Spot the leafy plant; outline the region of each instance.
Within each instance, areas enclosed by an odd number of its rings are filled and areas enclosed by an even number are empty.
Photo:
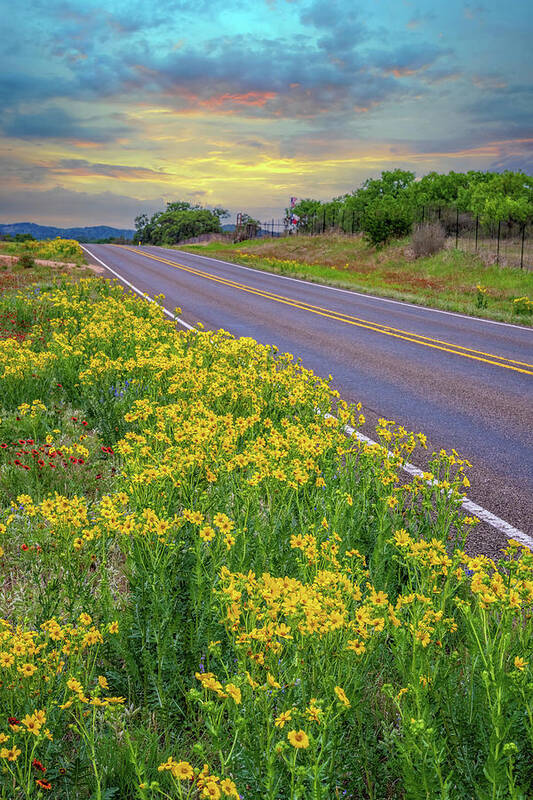
[[[487,308],[488,304],[487,291],[487,287],[485,287],[481,284],[477,284],[476,289],[476,307],[480,309]]]
[[[19,260],[19,265],[24,268],[31,268],[35,267],[35,260],[33,256],[30,252],[25,252],[20,255]]]
[[[369,243],[376,247],[383,246],[393,238],[400,238],[409,234],[412,226],[412,213],[405,201],[389,196],[388,196],[373,201],[366,209],[362,218],[361,227]]]

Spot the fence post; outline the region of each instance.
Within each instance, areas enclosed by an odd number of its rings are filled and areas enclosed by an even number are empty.
[[[524,221],[522,228],[521,245],[520,267],[522,270],[523,268],[523,261],[524,249],[525,233],[525,229],[526,225]]]
[[[477,214],[476,218],[475,237],[475,251],[477,254],[478,248],[478,233],[479,221],[479,217]]]
[[[326,210],[324,207],[323,214],[323,223],[322,232],[325,233],[326,223]]]
[[[458,247],[459,227],[459,209],[457,205],[456,212],[456,242],[455,246],[457,250]]]
[[[498,266],[499,264],[500,242],[501,221],[498,222],[497,244],[497,257],[496,262]]]

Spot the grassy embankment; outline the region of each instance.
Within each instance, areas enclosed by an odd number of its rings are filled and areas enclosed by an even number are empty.
[[[514,299],[526,296],[533,299],[533,272],[521,269],[485,265],[479,257],[449,248],[429,257],[413,259],[408,240],[393,243],[378,251],[366,243],[363,238],[334,234],[329,235],[289,237],[246,241],[238,244],[213,243],[178,248],[208,255],[260,269],[363,292],[476,316],[525,325],[533,325],[532,305],[523,313],[516,313]],[[478,283],[487,291],[478,292]]]
[[[32,242],[0,242],[0,294],[32,285],[38,285],[40,290],[50,288],[59,281],[64,281],[67,275],[74,280],[94,275],[94,270],[87,267],[85,257],[78,243],[70,240],[45,240]],[[10,261],[6,256],[18,258],[26,254],[31,255],[33,262],[30,267],[16,261]],[[45,264],[39,261],[51,262]]]

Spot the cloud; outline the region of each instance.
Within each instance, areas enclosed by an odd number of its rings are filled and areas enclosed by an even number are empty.
[[[436,62],[440,58],[445,55],[450,55],[450,50],[427,43],[416,46],[412,45],[404,45],[388,52],[377,52],[373,55],[372,60],[373,65],[381,68],[385,73],[392,74],[396,77],[402,77],[412,75],[425,70]]]
[[[427,46],[373,52],[366,60],[355,52],[340,59],[329,58],[310,38],[298,37],[294,40],[235,35],[208,41],[204,46],[191,46],[161,54],[155,53],[142,63],[130,63],[126,87],[131,94],[138,92],[145,96],[158,96],[174,108],[177,113],[201,112],[207,109],[219,114],[277,118],[310,118],[324,114],[350,114],[365,112],[388,99],[401,97],[410,88],[402,86],[392,77],[394,72],[413,73],[434,62],[445,51]]]
[[[474,4],[467,3],[464,7],[463,12],[465,18],[469,20],[482,20],[485,14],[486,9],[483,5],[479,4],[474,5]]]
[[[87,122],[76,118],[60,107],[51,107],[40,110],[24,113],[6,112],[0,120],[0,126],[5,136],[14,138],[27,139],[45,139],[80,140],[95,142],[111,142],[125,136],[129,131],[125,126],[111,127],[108,120],[105,126],[94,126]]]
[[[491,171],[502,172],[507,170],[516,171],[522,171],[528,175],[533,175],[533,148],[531,148],[530,152],[521,154],[508,154],[492,162],[488,168]]]
[[[418,30],[425,25],[431,22],[435,19],[435,14],[432,12],[425,13],[416,13],[410,18],[406,24],[406,28],[409,30]]]
[[[116,194],[110,191],[95,194],[68,190],[58,186],[44,191],[6,191],[5,187],[0,186],[0,218],[6,222],[10,222],[25,219],[42,224],[48,224],[60,226],[106,224],[119,227],[133,227],[133,218],[144,211],[150,214],[165,207],[164,199],[148,200]]]
[[[84,159],[63,159],[50,167],[50,173],[94,177],[108,177],[117,178],[122,180],[143,181],[162,181],[174,177],[169,173],[162,170],[155,170],[144,167],[91,162]]]
[[[483,91],[482,96],[462,106],[463,113],[477,123],[491,125],[492,133],[496,130],[501,131],[503,137],[510,134],[517,136],[522,131],[533,128],[533,87],[527,84],[517,84],[496,89]]]

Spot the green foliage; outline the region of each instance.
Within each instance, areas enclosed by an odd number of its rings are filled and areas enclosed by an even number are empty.
[[[377,247],[383,246],[393,238],[400,238],[409,234],[412,226],[412,213],[408,204],[402,199],[395,198],[389,194],[381,198],[377,198],[368,205],[362,219],[361,227],[369,243]]]
[[[185,201],[167,202],[166,212],[157,212],[150,218],[145,214],[139,215],[134,221],[136,232],[133,239],[134,243],[150,244],[168,246],[204,233],[221,232],[220,219],[229,215],[225,209],[216,206],[213,210],[205,209],[198,205],[193,205]]]
[[[479,216],[481,223],[508,221],[521,224],[533,218],[533,178],[521,172],[506,171],[502,173],[471,171],[465,173],[451,172],[444,174],[430,172],[417,181],[413,172],[398,169],[382,172],[379,178],[367,180],[350,194],[324,202],[307,198],[301,201],[292,209],[286,209],[286,215],[293,213],[299,217],[298,230],[308,233],[318,232],[331,227],[340,228],[346,232],[365,231],[369,224],[376,233],[376,243],[382,243],[395,236],[404,236],[408,231],[408,224],[399,224],[399,233],[394,232],[395,225],[391,223],[385,231],[382,219],[391,215],[396,219],[408,219],[410,208],[412,219],[421,221],[421,208],[452,208]],[[386,206],[382,212],[377,212],[377,204],[385,202]],[[401,201],[401,207],[394,207],[390,200]],[[369,240],[374,241],[374,233]]]
[[[533,217],[533,178],[521,173],[504,172],[504,173],[491,175],[489,179],[479,183],[472,189],[469,205],[471,211],[480,217],[483,222],[498,222],[506,220],[523,223]]]
[[[477,284],[476,289],[476,308],[481,309],[487,308],[488,304],[487,293],[487,288],[480,284]]]
[[[25,268],[31,268],[35,267],[35,261],[33,255],[29,252],[23,252],[19,258],[19,265]]]
[[[524,296],[513,299],[513,313],[519,315],[533,315],[533,302],[527,296]]]

